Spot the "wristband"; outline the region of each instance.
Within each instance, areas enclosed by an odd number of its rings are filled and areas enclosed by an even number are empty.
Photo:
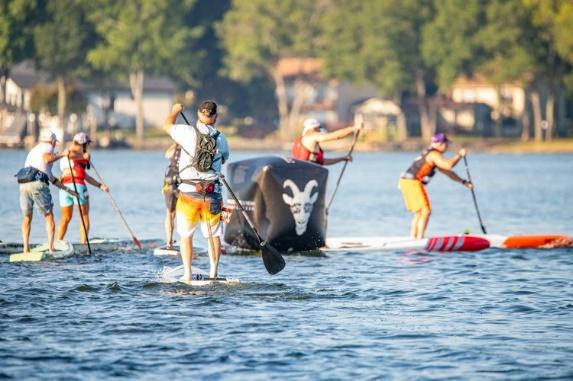
[[[462,181],[462,185],[466,185],[468,182],[468,180],[464,179]]]

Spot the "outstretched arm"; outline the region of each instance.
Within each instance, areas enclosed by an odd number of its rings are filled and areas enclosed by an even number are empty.
[[[453,171],[451,170],[446,170],[439,168],[440,172],[441,172],[454,181],[458,182],[463,185],[469,188],[473,188],[473,184],[469,181],[462,178]]]
[[[352,157],[350,156],[342,156],[344,157],[332,158],[328,159],[324,159],[324,165],[331,165],[336,164],[340,162],[348,161],[352,161]]]
[[[46,164],[50,164],[62,158],[67,156],[69,154],[69,150],[66,148],[60,153],[44,153],[43,155],[43,159]]]
[[[177,103],[172,106],[172,107],[171,111],[166,118],[162,127],[162,128],[166,133],[170,134],[173,126],[179,113],[182,112],[183,108],[181,104]]]
[[[330,133],[320,134],[315,134],[308,137],[311,138],[316,142],[325,142],[329,141],[338,140],[350,135],[356,132],[361,127],[350,126],[352,127],[347,127]]]
[[[87,173],[85,176],[85,181],[94,186],[100,189],[105,192],[108,192],[109,190],[108,186],[105,184],[99,182],[89,175]]]

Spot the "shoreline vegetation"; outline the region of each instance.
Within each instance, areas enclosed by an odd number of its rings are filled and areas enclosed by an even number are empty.
[[[534,153],[545,154],[564,153],[573,154],[573,138],[561,138],[550,141],[538,142],[530,141],[526,142],[513,138],[481,138],[453,136],[452,151],[460,147],[464,147],[476,152],[499,153]],[[261,139],[256,139],[232,136],[228,140],[232,150],[253,151],[290,151],[293,142],[281,141],[272,137]],[[357,142],[355,152],[381,152],[418,151],[424,149],[427,145],[417,139],[410,139],[403,142]],[[134,138],[126,138],[127,143],[130,149],[145,150],[166,149],[173,141],[168,137],[156,137],[147,139],[141,144]],[[348,151],[352,138],[348,138],[337,141],[323,144],[323,149],[342,152]]]

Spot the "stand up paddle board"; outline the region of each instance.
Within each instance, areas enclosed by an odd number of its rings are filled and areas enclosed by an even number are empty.
[[[489,241],[482,237],[466,235],[459,235],[457,236],[441,236],[415,240],[409,237],[348,237],[326,238],[326,247],[320,249],[326,252],[357,251],[357,252],[368,251],[416,251],[441,252],[464,251],[476,251],[485,249],[491,246]]]
[[[113,251],[122,246],[125,242],[119,239],[99,238],[90,238],[89,243],[90,241],[90,247],[92,252],[97,251]],[[77,253],[89,253],[88,247],[86,243],[77,243],[73,245]]]
[[[0,254],[12,254],[19,253],[23,251],[23,247],[22,243],[1,242],[0,243]]]
[[[184,281],[182,278],[184,273],[183,266],[179,266],[174,268],[166,267],[165,266],[159,275],[160,281],[167,283],[182,283],[193,286],[204,286],[218,284],[236,284],[241,282],[235,278],[220,277],[214,278],[210,278],[206,272],[194,266],[193,267],[192,281]]]
[[[48,244],[42,244],[35,247],[31,249],[29,253],[19,253],[10,255],[9,262],[35,262],[44,260],[61,259],[74,255],[74,249],[72,244],[66,241],[55,241],[54,246],[55,250],[54,253],[50,253],[48,249]]]
[[[173,245],[170,247],[166,246],[168,245],[164,245],[154,249],[153,254],[157,256],[179,255],[180,251],[179,245]]]

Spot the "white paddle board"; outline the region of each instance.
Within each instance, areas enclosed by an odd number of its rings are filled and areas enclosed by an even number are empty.
[[[64,241],[55,241],[54,245],[55,251],[52,253],[49,252],[47,243],[39,245],[31,249],[29,253],[19,253],[10,255],[9,260],[11,262],[35,262],[44,260],[61,259],[74,255],[74,250],[73,246],[70,242]]]
[[[157,256],[164,256],[179,255],[180,251],[179,245],[174,245],[169,248],[167,245],[163,245],[154,249],[153,254]]]
[[[159,274],[160,281],[166,283],[182,283],[193,286],[205,286],[219,284],[236,284],[241,282],[235,278],[220,277],[214,278],[210,278],[206,272],[194,266],[192,268],[193,272],[191,281],[184,281],[182,278],[184,273],[183,266],[172,268],[165,266]]]

